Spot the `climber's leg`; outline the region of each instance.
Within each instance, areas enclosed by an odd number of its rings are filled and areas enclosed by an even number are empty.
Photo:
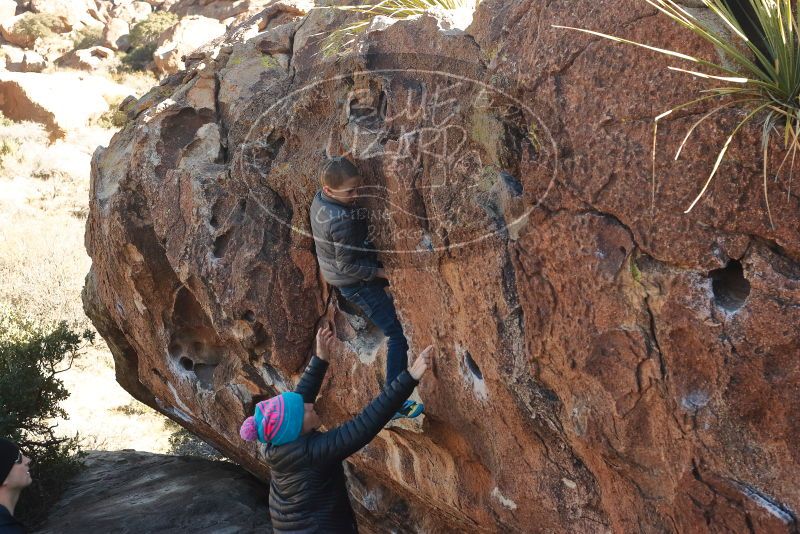
[[[394,378],[407,368],[407,352],[409,347],[392,301],[384,289],[385,284],[378,283],[376,284],[367,283],[354,286],[343,287],[339,290],[347,300],[360,307],[367,317],[377,326],[381,329],[388,339],[386,384],[388,385]]]

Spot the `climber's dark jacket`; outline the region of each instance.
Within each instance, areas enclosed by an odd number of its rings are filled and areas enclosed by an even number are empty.
[[[23,525],[12,516],[8,509],[1,505],[0,506],[0,534],[25,534],[26,530]]]
[[[310,210],[310,220],[320,269],[325,280],[336,288],[374,280],[378,266],[376,255],[368,238],[368,212],[366,208],[341,203],[318,191],[313,200]]]
[[[397,411],[412,392],[418,382],[405,370],[355,418],[328,432],[310,432],[289,443],[279,446],[268,445],[266,457],[271,473],[269,504],[273,530],[277,533],[357,533],[357,524],[348,498],[342,461],[369,443]],[[316,357],[312,357],[295,391],[303,396],[305,403],[314,403],[329,363]]]

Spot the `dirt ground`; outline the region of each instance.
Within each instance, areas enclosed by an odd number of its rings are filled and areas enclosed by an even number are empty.
[[[82,244],[88,203],[90,158],[96,146],[106,144],[113,132],[100,127],[94,127],[70,134],[66,140],[49,145],[41,127],[33,123],[13,123],[0,117],[0,307],[44,323],[53,323],[64,320],[78,329],[91,328],[91,324],[83,313],[80,295],[84,279],[91,263]],[[165,417],[135,400],[115,382],[112,358],[103,340],[98,336],[93,346],[84,351],[69,370],[60,375],[71,394],[63,405],[70,419],[57,422],[62,433],[70,435],[79,434],[85,449],[117,450],[128,449],[161,453],[170,451],[169,437],[177,430]]]

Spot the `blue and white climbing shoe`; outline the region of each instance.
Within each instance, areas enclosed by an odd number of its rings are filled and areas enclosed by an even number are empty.
[[[424,407],[423,403],[419,403],[410,399],[406,400],[400,410],[393,416],[392,420],[403,418],[414,418],[418,416],[424,412]]]

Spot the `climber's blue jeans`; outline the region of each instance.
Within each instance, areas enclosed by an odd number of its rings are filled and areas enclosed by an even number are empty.
[[[360,308],[373,323],[380,328],[388,339],[387,346],[387,359],[386,384],[389,385],[394,379],[398,375],[407,368],[407,352],[409,347],[400,322],[397,317],[393,302],[384,289],[388,284],[387,280],[377,279],[376,280],[338,288],[343,297]]]

